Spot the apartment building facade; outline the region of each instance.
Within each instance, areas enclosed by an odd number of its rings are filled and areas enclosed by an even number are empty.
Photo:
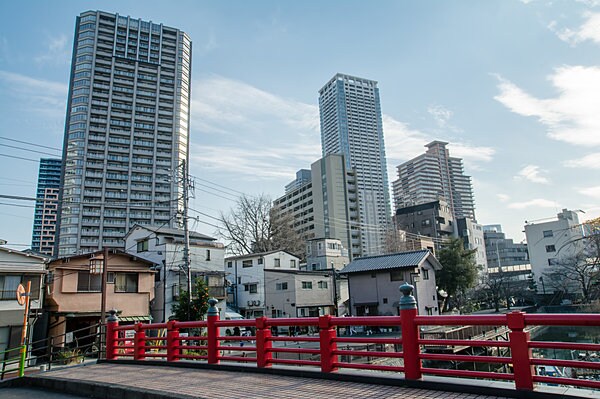
[[[86,11],[77,17],[68,95],[63,154],[62,187],[60,206],[58,255],[62,257],[75,254],[91,252],[104,247],[124,249],[123,237],[134,224],[175,226],[177,210],[181,205],[181,189],[174,171],[188,167],[189,147],[189,109],[191,81],[191,41],[188,35],[179,29],[152,22],[100,11]]]

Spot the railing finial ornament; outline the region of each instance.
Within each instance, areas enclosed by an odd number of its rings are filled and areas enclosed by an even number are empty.
[[[119,320],[117,314],[118,311],[116,309],[112,309],[108,311],[109,315],[107,319],[107,322],[118,322]]]
[[[400,292],[404,295],[400,299],[399,303],[400,305],[400,310],[416,309],[417,305],[416,300],[412,293],[414,289],[414,286],[406,282],[399,287]]]
[[[207,316],[218,316],[219,314],[219,310],[216,306],[216,305],[218,302],[218,300],[214,298],[211,298],[208,300],[209,306],[207,313]]]

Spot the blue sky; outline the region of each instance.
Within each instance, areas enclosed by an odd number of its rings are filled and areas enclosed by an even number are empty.
[[[193,228],[208,235],[215,232],[213,216],[234,206],[233,198],[243,192],[252,195],[265,193],[276,199],[299,168],[306,168],[321,156],[318,114],[318,91],[337,71],[379,81],[390,182],[396,178],[395,166],[422,153],[427,142],[436,139],[450,142],[451,155],[464,157],[466,173],[473,177],[477,220],[484,224],[501,224],[510,237],[521,242],[524,221],[553,217],[562,207],[585,210],[584,219],[600,215],[600,1],[377,1],[265,1],[40,1],[0,2],[0,137],[38,143],[38,148],[0,139],[0,153],[30,159],[47,156],[7,146],[25,147],[55,155],[62,146],[68,80],[75,16],[88,9],[99,9],[174,26],[188,32],[193,42],[191,150],[191,173],[199,178],[191,208],[201,212]],[[1,199],[0,204],[0,237],[21,249],[30,243],[33,211],[28,202]],[[34,162],[0,156],[0,194],[34,197],[38,165]]]

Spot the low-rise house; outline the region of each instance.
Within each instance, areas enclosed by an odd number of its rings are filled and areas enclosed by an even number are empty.
[[[20,283],[27,288],[27,282],[31,280],[30,315],[34,315],[41,310],[43,301],[43,279],[46,272],[45,267],[46,258],[6,248],[0,246],[0,352],[10,348],[14,348],[20,346],[24,313],[24,306],[18,304],[16,290]]]
[[[262,253],[256,253],[225,258],[225,270],[227,279],[231,286],[231,305],[241,314],[247,318],[253,318],[271,315],[271,308],[267,309],[265,302],[265,285],[266,279],[265,272],[268,270],[298,270],[300,259],[297,257],[285,251],[276,250]]]
[[[414,285],[415,289],[413,294],[416,298],[419,314],[424,315],[439,314],[436,286],[435,271],[443,268],[439,262],[429,250],[421,250],[369,257],[363,257],[356,259],[346,266],[340,273],[348,276],[351,315],[358,316],[399,315],[399,300],[401,296],[399,286],[406,282]]]
[[[335,275],[330,271],[269,270],[265,270],[265,297],[267,312],[267,316],[275,318],[304,317],[317,317],[323,315],[335,315],[335,297],[337,293],[335,289]]]
[[[127,252],[151,261],[158,265],[155,283],[155,299],[152,304],[152,315],[155,322],[167,322],[172,315],[172,305],[178,301],[181,290],[187,291],[187,271],[184,260],[184,252],[185,238],[183,230],[161,227],[135,225],[128,233],[125,238],[125,247]],[[219,300],[218,306],[224,315],[226,300],[226,285],[225,274],[223,270],[225,249],[223,244],[218,242],[213,238],[194,231],[189,231],[189,250],[192,285],[199,278],[203,279],[209,289],[209,296]]]
[[[93,263],[90,262],[92,258],[105,262],[102,250],[92,253],[59,258],[48,263],[49,281],[45,307],[49,314],[49,336],[61,336],[68,332],[78,331],[96,325],[100,320],[102,293],[102,274],[92,273]],[[148,322],[152,320],[150,313],[150,303],[154,298],[154,263],[121,251],[110,250],[108,258],[106,293],[106,310],[117,309],[122,323],[140,322]],[[88,335],[84,331],[81,335]]]

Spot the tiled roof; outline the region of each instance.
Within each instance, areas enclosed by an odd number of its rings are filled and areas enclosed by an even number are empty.
[[[414,267],[418,267],[423,261],[429,257],[430,262],[438,269],[439,263],[431,253],[427,250],[420,250],[418,251],[414,251],[368,257],[361,257],[354,260],[345,267],[340,273],[344,274],[349,273],[353,273],[375,271],[382,270]]]

